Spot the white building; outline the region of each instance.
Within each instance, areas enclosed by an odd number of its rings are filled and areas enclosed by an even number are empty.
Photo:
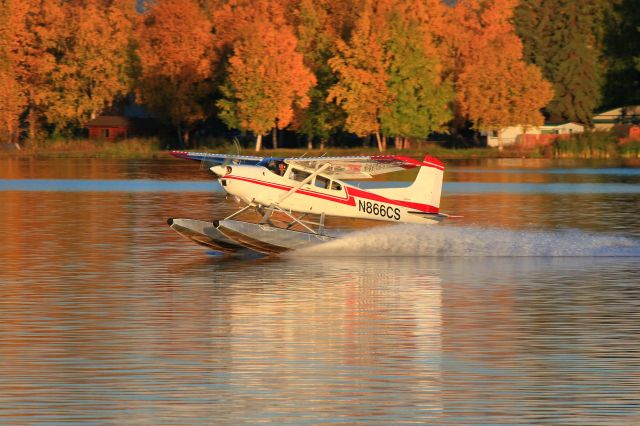
[[[612,129],[614,125],[619,124],[637,123],[640,122],[640,106],[628,106],[617,108],[599,113],[593,117],[593,123],[596,130],[608,131]]]
[[[585,130],[585,126],[577,123],[568,122],[566,123],[562,123],[546,124],[542,126],[515,126],[504,128],[502,130],[502,145],[507,146],[516,144],[519,136],[526,134],[530,135],[553,134],[566,134],[583,133]],[[486,135],[487,137],[487,144],[491,147],[498,147],[499,145],[498,131],[493,131]]]

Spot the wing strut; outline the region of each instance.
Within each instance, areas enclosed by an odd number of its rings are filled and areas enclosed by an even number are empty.
[[[300,189],[301,187],[309,182],[316,176],[323,171],[330,167],[330,163],[326,163],[322,165],[322,166],[312,173],[298,184],[291,189],[286,193],[281,196],[274,204],[279,204],[291,195]]]
[[[231,219],[239,215],[253,206],[250,205],[248,205],[243,208],[233,213],[224,219],[226,220]]]

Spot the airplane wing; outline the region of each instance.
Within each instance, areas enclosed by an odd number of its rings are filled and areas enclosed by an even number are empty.
[[[324,157],[284,158],[285,163],[311,173],[326,164],[330,164],[322,173],[336,179],[364,179],[371,178],[375,175],[405,170],[420,166],[429,166],[444,169],[443,164],[437,159],[430,157],[425,157],[424,161],[420,161],[409,157],[388,155],[382,155],[378,156]]]
[[[254,165],[263,160],[263,157],[253,156],[232,155],[220,154],[204,153],[181,151],[171,151],[170,154],[176,157],[186,159],[197,161],[205,162],[212,165],[219,165],[235,163],[236,164],[243,164]]]

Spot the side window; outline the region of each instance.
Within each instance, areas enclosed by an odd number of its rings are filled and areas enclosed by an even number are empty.
[[[308,177],[311,174],[297,169],[292,169],[290,173],[289,178],[297,181],[302,181]]]
[[[272,160],[266,165],[266,168],[275,174],[279,174],[278,171],[278,167],[276,161]]]
[[[329,188],[330,180],[327,178],[320,176],[316,176],[315,181],[315,186],[319,188],[326,189],[328,189]]]
[[[334,181],[332,181],[331,184],[331,189],[334,190],[341,190],[342,188],[342,186],[338,183]]]

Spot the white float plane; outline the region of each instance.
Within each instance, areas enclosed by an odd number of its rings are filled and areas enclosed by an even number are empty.
[[[440,160],[427,155],[421,162],[409,157],[390,155],[369,156],[280,158],[171,151],[172,156],[199,161],[209,166],[225,191],[245,206],[222,220],[208,221],[170,218],[168,222],[172,229],[199,244],[227,253],[248,249],[268,254],[281,252],[329,241],[336,237],[327,234],[324,223],[327,216],[369,219],[389,222],[434,224],[449,216],[439,212],[444,166]],[[404,188],[374,187],[362,189],[346,182],[350,180],[367,179],[380,174],[410,169],[420,167],[415,181]],[[260,213],[257,223],[233,219],[248,211]]]

